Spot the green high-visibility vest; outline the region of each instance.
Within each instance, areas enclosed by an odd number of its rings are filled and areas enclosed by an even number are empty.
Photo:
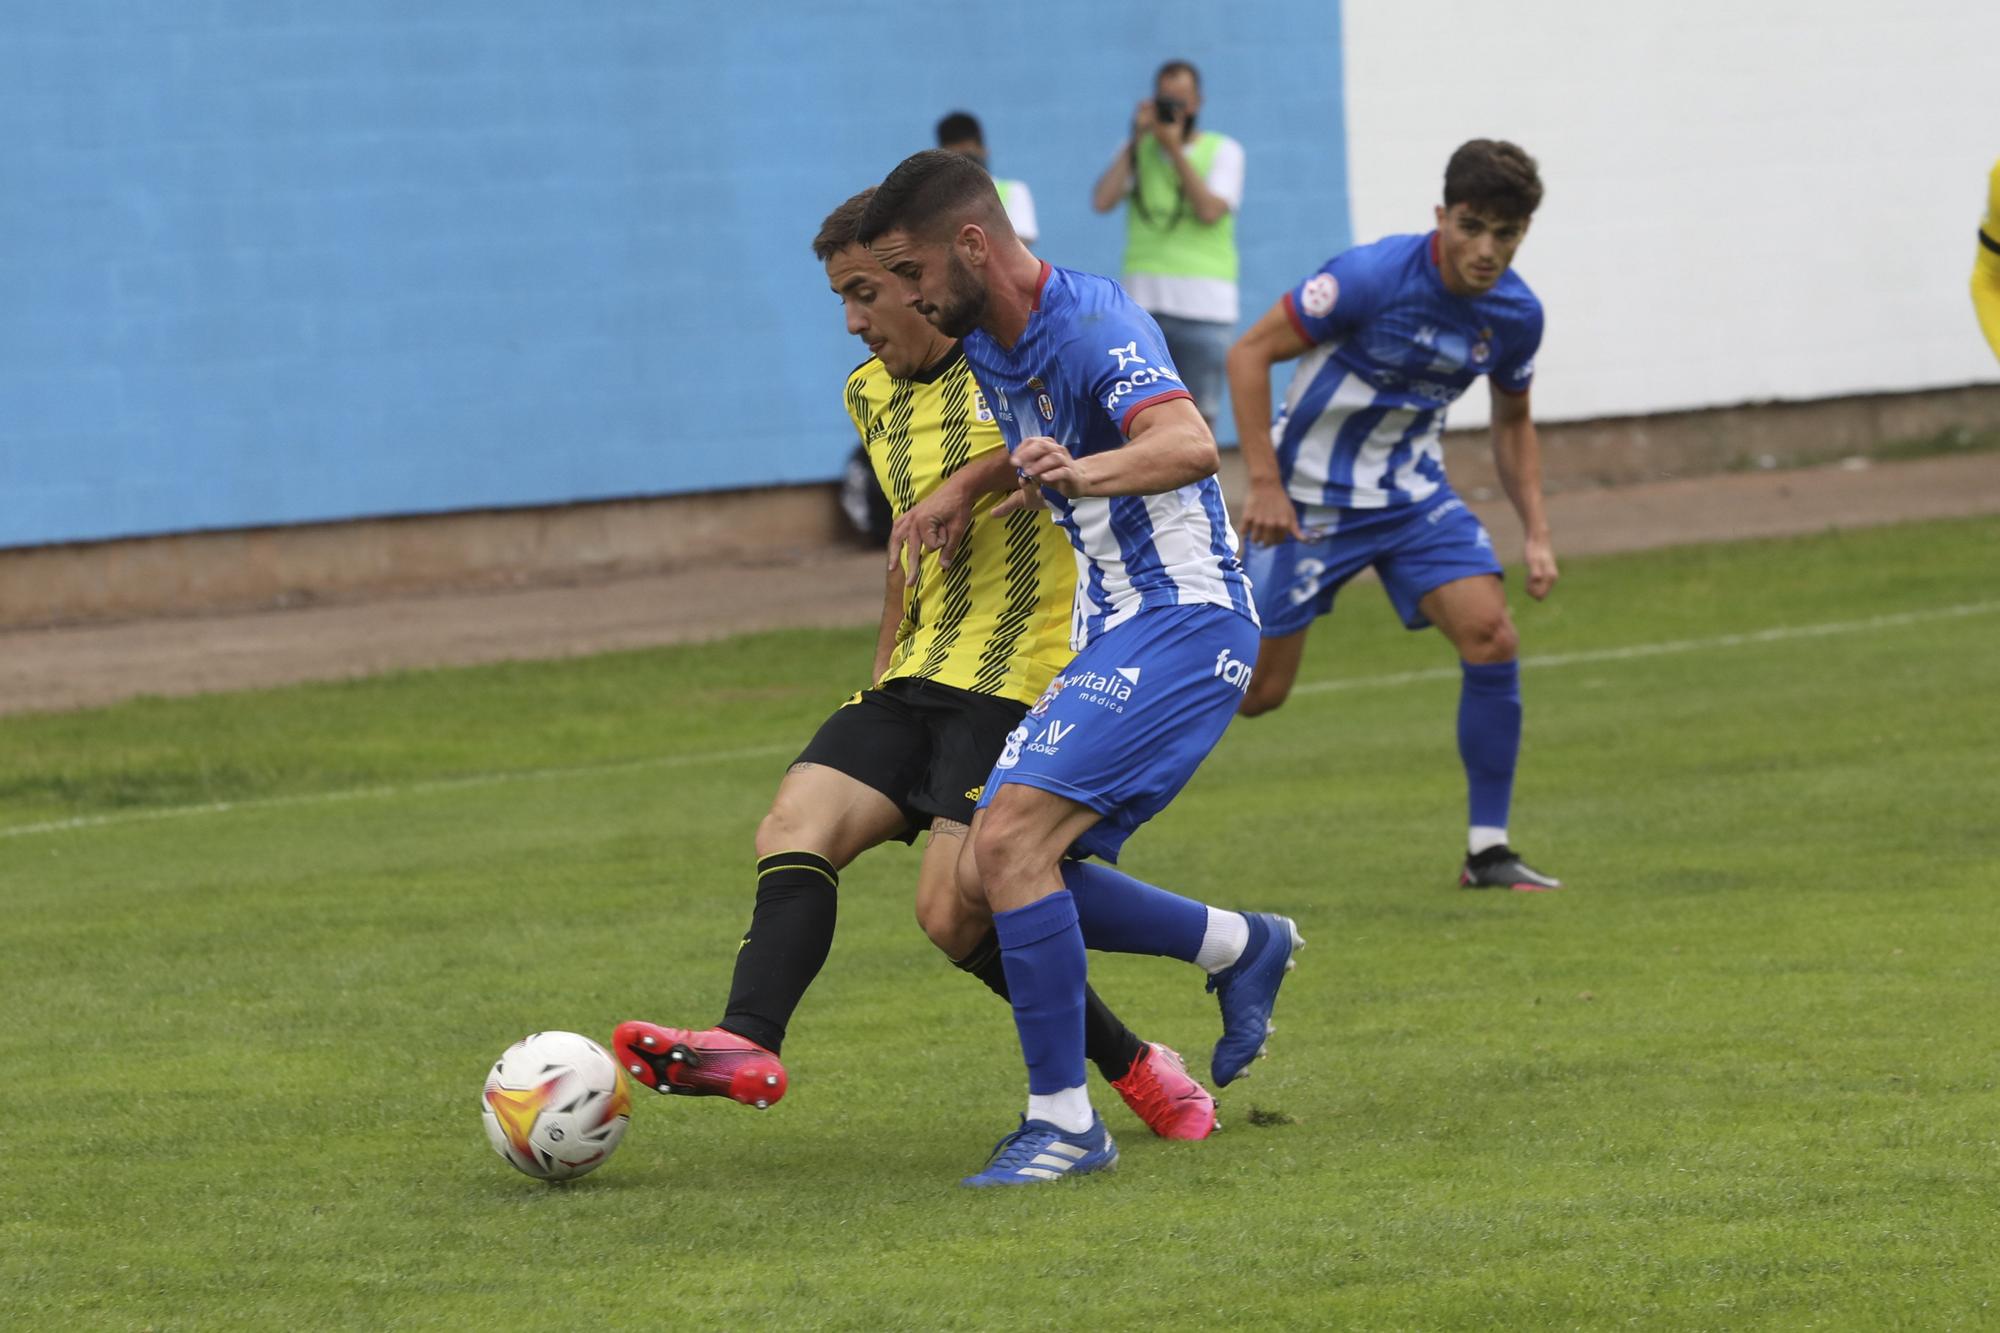
[[[1127,238],[1124,271],[1166,276],[1212,278],[1235,282],[1238,275],[1238,257],[1234,239],[1234,209],[1212,223],[1200,223],[1184,195],[1177,170],[1153,135],[1144,135],[1137,154],[1137,187],[1126,209]],[[1185,153],[1197,175],[1205,180],[1222,142],[1220,134],[1203,133]]]

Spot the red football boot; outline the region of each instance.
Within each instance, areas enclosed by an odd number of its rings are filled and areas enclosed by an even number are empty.
[[[1156,1135],[1169,1139],[1194,1140],[1207,1138],[1216,1128],[1215,1102],[1211,1094],[1186,1072],[1182,1057],[1172,1049],[1153,1042],[1123,1078],[1111,1084],[1128,1106]]]
[[[765,1110],[783,1097],[788,1086],[786,1071],[776,1055],[745,1038],[718,1028],[696,1031],[663,1027],[640,1021],[626,1021],[615,1029],[612,1046],[620,1065],[636,1080],[662,1094],[697,1096],[724,1096],[745,1105]]]

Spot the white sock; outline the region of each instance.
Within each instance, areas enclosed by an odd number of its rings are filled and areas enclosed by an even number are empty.
[[[1070,1134],[1079,1134],[1089,1129],[1093,1119],[1093,1113],[1085,1086],[1078,1086],[1047,1095],[1029,1094],[1027,1119],[1047,1122]]]
[[[1470,826],[1468,839],[1469,855],[1476,855],[1493,847],[1508,844],[1508,833],[1506,827],[1480,826]]]
[[[1195,960],[1196,965],[1213,974],[1232,966],[1241,956],[1247,945],[1249,933],[1247,919],[1240,913],[1209,907],[1204,936]]]

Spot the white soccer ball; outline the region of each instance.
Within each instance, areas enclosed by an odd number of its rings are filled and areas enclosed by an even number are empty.
[[[495,1151],[520,1171],[542,1180],[561,1181],[584,1175],[603,1163],[618,1146],[629,1122],[631,1100],[628,1084],[612,1057],[594,1041],[570,1031],[548,1031],[531,1034],[507,1049],[488,1073],[481,1096],[482,1124]]]

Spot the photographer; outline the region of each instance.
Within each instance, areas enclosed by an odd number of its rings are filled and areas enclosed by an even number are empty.
[[[1153,96],[1137,104],[1131,134],[1095,185],[1092,205],[1100,214],[1127,203],[1127,238],[1122,285],[1162,328],[1170,353],[1202,415],[1215,425],[1225,381],[1224,361],[1239,312],[1234,214],[1241,202],[1245,159],[1241,146],[1228,136],[1196,127],[1202,101],[1199,73],[1190,62],[1175,59],[1159,67]]]

